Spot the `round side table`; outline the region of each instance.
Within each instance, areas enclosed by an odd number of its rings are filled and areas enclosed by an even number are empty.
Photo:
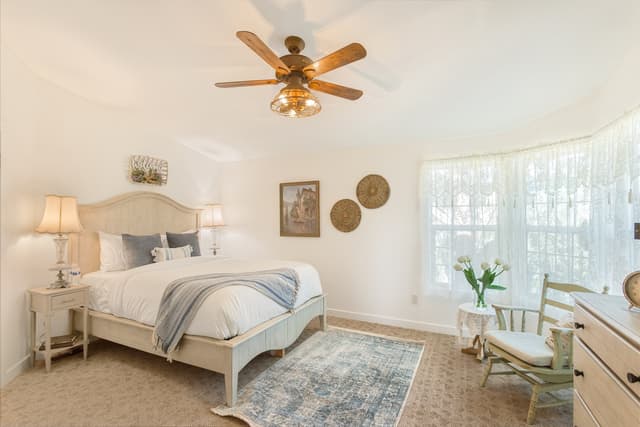
[[[495,310],[491,307],[484,309],[477,309],[473,303],[470,302],[461,304],[458,308],[457,319],[457,326],[459,334],[458,340],[461,344],[465,342],[463,334],[463,330],[465,326],[467,327],[474,338],[471,346],[461,350],[463,353],[475,355],[478,360],[482,360],[486,357],[484,343],[485,345],[484,333],[495,324],[496,318]]]

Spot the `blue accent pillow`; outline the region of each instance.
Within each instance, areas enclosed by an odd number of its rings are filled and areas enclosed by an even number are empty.
[[[162,247],[162,242],[160,234],[146,235],[139,236],[128,234],[123,234],[122,236],[124,256],[125,260],[126,268],[129,269],[153,263],[153,258],[152,251],[157,247]]]
[[[166,233],[168,245],[171,248],[177,248],[189,245],[193,248],[191,255],[192,257],[197,256],[201,256],[201,253],[198,236],[198,231],[191,233],[172,233],[168,232]]]

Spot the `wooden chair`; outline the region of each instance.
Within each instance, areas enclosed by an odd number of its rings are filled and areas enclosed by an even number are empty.
[[[480,387],[484,387],[490,375],[504,375],[515,374],[532,384],[532,393],[527,418],[527,425],[534,422],[537,408],[558,406],[571,402],[572,398],[560,399],[553,395],[553,402],[538,404],[539,395],[573,387],[572,342],[573,328],[549,327],[554,339],[553,351],[545,342],[545,338],[542,334],[544,323],[558,325],[558,319],[551,317],[547,311],[548,305],[567,312],[573,312],[573,306],[550,298],[547,292],[551,289],[564,293],[577,292],[593,292],[579,285],[550,282],[545,273],[540,306],[538,310],[521,307],[494,305],[500,330],[485,333],[489,349],[493,354],[489,360]],[[537,333],[525,332],[525,318],[527,313],[538,313]],[[491,372],[495,364],[504,364],[510,369],[505,371]],[[520,331],[515,331],[514,313],[520,312]],[[509,322],[507,322],[505,313],[509,311]],[[569,345],[561,346],[564,339]]]

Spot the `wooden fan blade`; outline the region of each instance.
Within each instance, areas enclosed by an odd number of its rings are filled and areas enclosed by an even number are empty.
[[[305,75],[310,79],[335,69],[366,57],[366,50],[360,43],[352,43],[318,60],[304,68]]]
[[[308,83],[309,88],[315,90],[351,100],[356,100],[360,98],[363,94],[363,91],[351,88],[323,81],[313,80]]]
[[[230,82],[223,82],[215,83],[215,86],[221,88],[228,88],[237,87],[254,86],[265,85],[278,84],[280,81],[273,79],[265,79],[261,80],[238,81]]]
[[[238,31],[235,35],[258,55],[268,64],[277,71],[280,70],[286,74],[290,73],[290,70],[286,64],[254,33],[247,31]]]

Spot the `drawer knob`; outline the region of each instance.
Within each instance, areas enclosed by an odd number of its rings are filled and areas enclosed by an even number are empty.
[[[635,375],[632,373],[627,373],[627,379],[629,383],[633,383],[640,382],[640,376],[636,375]]]
[[[580,376],[584,377],[584,372],[580,370],[576,369],[574,369],[574,376],[578,377]]]
[[[574,325],[575,329],[584,329],[584,325],[583,323],[575,322],[574,321]]]

